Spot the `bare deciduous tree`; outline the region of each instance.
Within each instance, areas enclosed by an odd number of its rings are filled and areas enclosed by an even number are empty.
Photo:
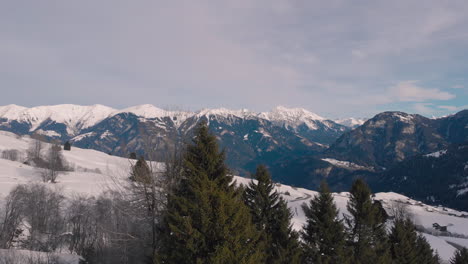
[[[109,187],[113,190],[118,190],[117,193],[122,201],[126,201],[128,206],[119,208],[123,214],[137,216],[141,227],[146,229],[145,236],[141,237],[136,236],[135,239],[143,243],[148,250],[147,256],[151,259],[160,247],[158,237],[167,202],[167,198],[176,183],[177,184],[181,169],[181,160],[178,145],[170,149],[165,144],[161,135],[140,127],[141,139],[141,146],[143,147],[146,160],[141,158],[137,161],[129,159],[131,170],[129,181],[123,181],[116,177],[113,177],[114,186]],[[155,162],[161,159],[161,153],[165,153],[165,163]]]
[[[71,253],[75,253],[86,258],[90,258],[94,250],[98,243],[100,235],[100,231],[98,227],[98,221],[95,208],[96,199],[92,198],[88,198],[81,196],[72,198],[67,209],[67,221],[68,229],[71,235],[69,243],[69,249]]]
[[[12,244],[14,239],[18,234],[19,231],[18,228],[22,218],[23,207],[20,201],[22,196],[24,196],[23,190],[25,189],[17,187],[18,188],[13,189],[6,198],[5,206],[3,212],[2,217],[0,220],[0,248],[10,248]]]
[[[402,220],[407,219],[411,219],[412,217],[407,204],[401,201],[392,201],[392,203],[390,205],[390,215],[394,217],[394,219],[400,219]]]
[[[43,149],[45,144],[44,143],[46,140],[44,136],[36,133],[35,132],[32,136],[31,134],[31,141],[27,152],[28,158],[28,159],[33,160],[33,161],[41,158],[41,153]]]
[[[62,147],[58,144],[53,144],[49,149],[45,160],[46,162],[45,167],[40,173],[43,181],[46,182],[56,183],[56,180],[59,174],[63,172],[68,170],[67,165],[66,167],[65,161],[62,154]]]
[[[61,242],[61,235],[64,229],[64,224],[63,217],[61,212],[65,198],[60,192],[50,189],[46,186],[41,184],[29,184],[27,185],[19,185],[12,190],[7,199],[7,203],[0,235],[2,243],[1,247],[9,248],[13,242],[27,249],[34,250],[38,250],[47,252],[52,251],[58,247]],[[20,235],[26,236],[19,240]],[[23,229],[19,228],[23,225]]]
[[[7,149],[2,151],[2,157],[3,159],[7,159],[13,161],[18,161],[19,159],[19,151],[14,149]]]

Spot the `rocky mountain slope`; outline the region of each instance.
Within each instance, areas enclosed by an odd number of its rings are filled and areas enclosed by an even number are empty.
[[[468,111],[464,110],[452,116],[438,119],[431,119],[418,115],[413,115],[400,112],[386,112],[379,114],[367,121],[361,126],[344,134],[326,151],[326,155],[341,160],[351,161],[363,165],[381,167],[388,167],[409,157],[419,154],[426,154],[445,148],[452,143],[459,143],[468,140]]]
[[[447,206],[464,210],[468,210],[468,142],[463,144],[455,144],[451,145],[446,149],[429,154],[423,155],[417,155],[399,163],[388,170],[380,174],[376,181],[372,184],[375,190],[380,190],[393,191],[408,195],[416,199],[433,204],[443,204]]]

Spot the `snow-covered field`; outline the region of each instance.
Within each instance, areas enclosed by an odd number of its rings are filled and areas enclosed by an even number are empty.
[[[8,250],[0,249],[0,264],[9,264],[32,263],[53,263],[74,264],[78,264],[81,259],[79,256],[70,254],[60,253],[49,253],[33,251],[25,250]]]
[[[63,151],[65,159],[76,170],[59,176],[56,184],[48,184],[61,189],[69,196],[75,193],[92,195],[96,195],[113,186],[112,182],[116,179],[124,179],[128,177],[129,169],[131,165],[130,161],[124,158],[112,156],[98,151],[72,147],[72,151]],[[415,223],[435,232],[432,228],[433,223],[437,223],[442,226],[447,226],[449,232],[459,235],[459,238],[438,236],[425,234],[426,238],[444,260],[448,261],[456,249],[453,244],[468,246],[468,213],[445,208],[426,205],[402,195],[394,193],[377,193],[374,199],[381,200],[384,208],[389,209],[396,203],[404,203],[413,216]],[[20,162],[0,159],[0,199],[6,196],[12,188],[18,184],[33,182],[41,182],[41,178],[36,169]],[[277,184],[277,189],[287,201],[294,216],[293,221],[293,227],[297,230],[301,229],[306,220],[300,205],[308,201],[318,193],[317,192],[285,185]],[[30,141],[29,137],[18,137],[11,133],[0,131],[0,152],[7,149],[16,149],[24,157]],[[349,193],[335,193],[334,197],[341,214],[347,214],[346,206]],[[249,184],[250,178],[234,177],[238,184]]]

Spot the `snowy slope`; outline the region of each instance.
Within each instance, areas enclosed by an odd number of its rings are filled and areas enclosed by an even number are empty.
[[[150,104],[141,105],[130,107],[116,112],[113,114],[126,113],[132,113],[140,117],[147,119],[151,119],[169,117],[178,125],[194,114],[193,112],[185,111],[173,111],[162,109]]]
[[[352,118],[335,119],[334,122],[348,127],[353,128],[357,127],[365,123],[368,119],[366,118],[356,118],[350,117]]]
[[[278,123],[282,125],[289,126],[296,129],[299,125],[304,124],[311,129],[314,130],[318,129],[316,122],[324,122],[326,119],[316,114],[302,108],[287,108],[283,106],[279,106],[268,112],[259,113],[259,117]]]
[[[64,124],[67,126],[67,132],[70,134],[76,134],[79,130],[87,128],[94,125],[114,113],[117,110],[101,105],[83,106],[67,104],[62,104],[64,105],[40,106],[31,108],[27,108],[15,105],[4,106],[0,107],[0,117],[26,123],[31,125],[30,131],[34,131],[42,124],[47,121],[51,121]]]
[[[49,184],[56,188],[62,189],[66,195],[77,193],[92,195],[97,195],[103,191],[114,187],[113,180],[122,181],[127,179],[131,163],[128,159],[108,155],[97,151],[73,147],[71,151],[62,152],[67,160],[76,170],[59,176],[57,184]],[[460,245],[468,245],[468,218],[460,217],[468,213],[445,208],[426,205],[402,195],[394,193],[376,193],[375,199],[380,200],[386,209],[390,209],[394,203],[404,203],[411,213],[416,224],[431,230],[433,222],[448,227],[448,231],[465,237],[466,238],[443,237],[426,234],[427,239],[438,252],[444,260],[448,260],[456,249],[446,241]],[[36,169],[16,161],[0,159],[0,200],[17,184],[41,181]],[[277,189],[287,201],[294,216],[293,221],[293,229],[300,230],[305,223],[305,216],[300,206],[315,196],[317,192],[301,188],[297,188],[285,185],[277,184]],[[31,139],[26,136],[20,138],[11,133],[5,132],[0,132],[0,151],[7,149],[17,149],[24,154]],[[341,215],[348,214],[346,207],[349,193],[335,193],[334,198]],[[247,185],[251,180],[246,178],[234,177],[238,184]],[[160,163],[155,166],[162,166]]]
[[[255,113],[248,110],[249,109],[232,110],[224,108],[217,108],[215,109],[203,109],[195,113],[195,116],[200,117],[204,116],[208,117],[213,115],[217,116],[221,116],[226,118],[230,116],[233,116],[241,118],[253,117],[259,115]]]
[[[11,249],[7,250],[3,249],[0,249],[0,257],[1,263],[13,263],[11,264],[20,263],[58,263],[75,264],[79,264],[82,259],[77,255],[62,253],[50,253],[34,251],[26,250],[19,250]]]

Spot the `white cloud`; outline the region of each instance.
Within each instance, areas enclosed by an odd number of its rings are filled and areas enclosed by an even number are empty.
[[[459,106],[447,105],[440,105],[436,107],[440,109],[456,112],[455,111],[465,110],[463,109],[468,109],[468,105]]]
[[[411,80],[409,81],[403,81],[394,86],[389,89],[389,95],[395,98],[396,101],[405,102],[422,102],[430,100],[449,100],[455,98],[455,95],[441,90],[436,88],[425,88],[418,85],[418,81]]]
[[[462,110],[467,109],[468,109],[468,105],[459,106],[447,105],[436,105],[432,103],[416,103],[412,105],[413,110],[418,113],[425,115],[434,115],[438,116],[443,115],[455,113]]]
[[[427,103],[417,103],[413,105],[413,109],[417,112],[423,114],[430,114],[434,113],[434,109],[431,107],[434,105]]]
[[[458,84],[453,86],[452,87],[452,88],[457,89],[463,89],[464,87],[464,85]]]

